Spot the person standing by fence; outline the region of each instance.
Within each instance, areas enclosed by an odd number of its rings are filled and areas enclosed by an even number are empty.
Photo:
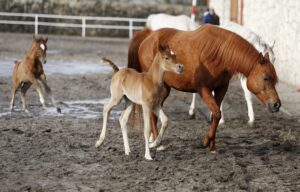
[[[214,9],[211,9],[207,8],[204,13],[204,15],[201,20],[200,24],[204,24],[209,23],[209,24],[218,25],[220,24],[219,20],[219,16],[214,12]]]

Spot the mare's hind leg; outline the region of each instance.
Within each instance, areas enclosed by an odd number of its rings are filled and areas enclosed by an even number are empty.
[[[101,146],[101,145],[104,141],[106,133],[107,123],[108,117],[112,108],[120,103],[122,99],[123,95],[119,90],[116,90],[116,92],[112,92],[111,97],[109,101],[105,106],[104,104],[103,113],[103,126],[99,139],[96,143],[95,145],[97,148]]]
[[[24,83],[21,88],[21,97],[23,109],[21,109],[27,113],[29,113],[29,110],[27,109],[26,100],[26,96],[25,98],[27,90],[30,88],[31,84],[32,83]]]
[[[57,106],[57,103],[54,98],[52,94],[51,88],[48,86],[45,74],[44,73],[41,77],[41,82],[45,89],[46,93],[50,96],[52,103],[56,109],[58,113],[61,113],[61,109]]]
[[[125,153],[127,155],[129,155],[130,151],[129,143],[128,138],[128,129],[127,125],[129,118],[130,115],[133,109],[133,103],[128,100],[127,100],[126,104],[128,105],[125,111],[123,111],[119,119],[120,124],[122,132],[124,145]]]
[[[246,77],[240,75],[240,80],[244,93],[247,105],[248,111],[248,116],[249,118],[248,123],[251,127],[253,124],[255,119],[254,114],[253,106],[252,101],[252,96],[250,91],[248,90],[247,85],[247,81]]]

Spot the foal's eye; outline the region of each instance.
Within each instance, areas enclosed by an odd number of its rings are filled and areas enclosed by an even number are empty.
[[[164,58],[167,60],[170,58],[166,57]]]

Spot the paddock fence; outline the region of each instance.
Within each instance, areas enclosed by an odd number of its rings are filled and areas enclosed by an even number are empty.
[[[19,25],[30,26],[34,27],[34,32],[36,35],[39,34],[39,28],[42,26],[49,27],[70,28],[74,28],[81,29],[81,36],[86,38],[87,34],[87,30],[92,29],[102,29],[117,30],[128,31],[128,38],[132,37],[134,31],[143,29],[145,25],[146,19],[142,18],[134,18],[112,17],[106,17],[84,16],[58,15],[50,14],[38,14],[22,13],[18,13],[0,12],[0,26],[7,25]]]

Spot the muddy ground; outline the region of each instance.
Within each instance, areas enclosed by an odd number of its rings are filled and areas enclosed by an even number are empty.
[[[210,154],[207,149],[200,148],[200,141],[208,129],[209,125],[203,113],[205,107],[202,102],[198,105],[196,119],[189,120],[187,113],[192,95],[173,90],[165,105],[164,109],[170,121],[170,125],[166,133],[163,143],[168,148],[164,151],[151,150],[154,161],[149,162],[144,159],[144,138],[137,128],[129,130],[129,139],[131,150],[130,156],[125,156],[122,137],[118,121],[118,114],[124,107],[124,103],[117,107],[109,121],[106,141],[100,149],[96,149],[94,145],[99,136],[102,126],[102,115],[103,99],[109,98],[109,86],[111,74],[106,72],[101,72],[102,68],[98,61],[101,56],[106,56],[112,59],[120,66],[125,66],[128,40],[90,39],[50,36],[48,48],[49,52],[48,57],[51,73],[47,78],[55,96],[59,102],[62,109],[63,115],[56,114],[49,101],[49,110],[42,109],[37,95],[32,87],[29,91],[27,97],[29,108],[32,114],[28,115],[20,111],[21,106],[19,97],[17,97],[16,112],[8,113],[10,94],[10,73],[13,65],[9,66],[8,62],[23,57],[31,43],[31,35],[17,34],[0,34],[0,41],[0,75],[0,151],[0,191],[122,191],[300,191],[300,144],[299,115],[290,116],[286,113],[269,114],[256,99],[254,105],[256,121],[252,128],[247,125],[247,110],[242,91],[236,78],[233,79],[225,99],[225,126],[219,127],[217,135],[217,154]],[[59,67],[78,62],[83,66],[98,65],[100,70],[86,73],[80,68],[70,73],[61,71]]]

